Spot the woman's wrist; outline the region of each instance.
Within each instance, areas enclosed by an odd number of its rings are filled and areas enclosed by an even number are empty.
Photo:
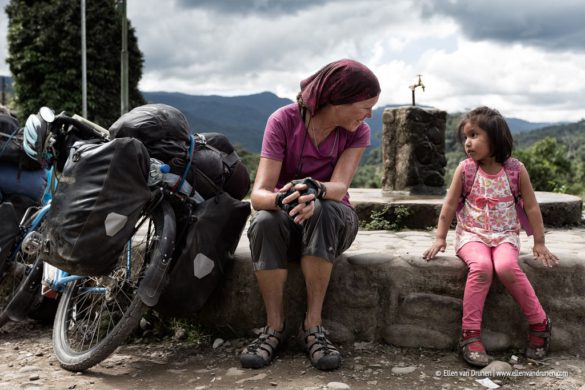
[[[327,188],[324,182],[319,181],[320,189],[320,191],[319,198],[324,199],[326,199],[327,192]]]

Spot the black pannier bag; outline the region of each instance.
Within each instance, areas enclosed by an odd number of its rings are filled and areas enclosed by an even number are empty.
[[[131,138],[119,138],[105,143],[97,143],[90,141],[79,141],[74,144],[67,160],[49,211],[46,218],[48,226],[44,237],[42,250],[43,260],[71,274],[94,276],[108,274],[113,268],[127,241],[131,237],[142,210],[152,197],[147,184],[149,169],[149,154],[144,145],[138,140]]]
[[[146,147],[151,157],[169,164],[173,173],[181,175],[188,153],[190,138],[190,129],[187,120],[181,111],[171,106],[163,104],[148,104],[135,108],[123,115],[114,123],[109,128],[111,138],[131,137],[141,140]]]
[[[0,266],[2,265],[10,253],[19,232],[19,222],[15,208],[11,202],[5,202],[0,204]]]
[[[223,279],[225,270],[229,265],[251,210],[249,203],[235,199],[224,192],[220,193],[198,205],[194,212],[195,221],[190,225],[182,245],[177,245],[179,253],[175,253],[176,259],[174,266],[167,278],[168,283],[161,296],[155,309],[163,315],[188,318],[196,316]]]
[[[220,133],[200,133],[195,135],[196,145],[191,168],[192,175],[190,181],[194,188],[206,199],[215,195],[217,191],[213,186],[209,186],[209,178],[218,187],[224,190],[236,199],[244,199],[250,188],[250,179],[248,170],[241,160],[235,149],[226,136]],[[202,174],[206,176],[202,178]]]
[[[192,140],[188,122],[183,114],[177,109],[171,106],[163,104],[149,104],[137,107],[120,117],[109,129],[111,138],[128,137],[133,137],[142,141],[148,149],[150,156],[170,165],[172,173],[181,176],[185,173],[185,167],[188,162],[189,151]],[[250,186],[249,172],[240,159],[227,137],[219,133],[203,133],[194,135],[192,157],[190,168],[186,174],[186,181],[207,200],[217,193],[217,187],[227,192],[236,199],[242,199],[248,193]]]
[[[2,202],[10,202],[14,208],[16,212],[17,221],[20,223],[26,212],[30,207],[39,206],[39,202],[28,197],[23,195],[17,194],[12,194],[2,193]],[[0,221],[4,221],[1,218]]]
[[[41,166],[39,162],[31,158],[25,153],[23,145],[23,137],[24,129],[19,127],[18,121],[10,115],[0,114],[0,161],[16,164],[18,167],[29,170],[37,170],[41,168]]]

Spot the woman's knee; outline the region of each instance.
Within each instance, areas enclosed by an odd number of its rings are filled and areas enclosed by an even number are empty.
[[[250,223],[248,231],[248,238],[256,237],[260,237],[267,234],[274,235],[274,233],[280,231],[284,222],[282,218],[281,213],[277,211],[273,211],[259,210],[254,216]]]

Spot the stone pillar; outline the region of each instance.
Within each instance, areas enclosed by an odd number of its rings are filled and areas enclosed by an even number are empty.
[[[410,195],[444,195],[446,191],[444,178],[446,162],[445,153],[445,132],[447,112],[438,110],[429,110],[413,106],[411,107],[389,108],[385,109],[383,116],[382,149],[384,170],[382,184],[382,190],[384,194],[403,193]]]

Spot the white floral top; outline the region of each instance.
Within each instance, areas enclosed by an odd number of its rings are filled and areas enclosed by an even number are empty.
[[[463,207],[457,214],[457,223],[455,239],[455,247],[456,253],[465,243],[476,241],[482,242],[489,246],[494,247],[506,242],[510,243],[520,250],[520,241],[519,237],[520,225],[516,211],[514,199],[506,174],[503,168],[496,174],[492,175],[488,174],[479,167],[469,195],[467,196]]]

